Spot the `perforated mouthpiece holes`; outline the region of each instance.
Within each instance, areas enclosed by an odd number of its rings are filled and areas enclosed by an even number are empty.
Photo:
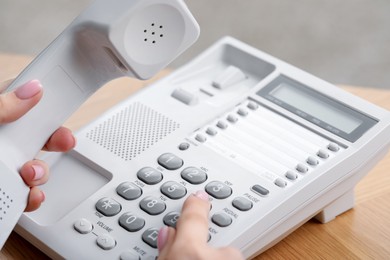
[[[156,44],[158,40],[164,37],[164,30],[163,32],[164,27],[163,25],[159,25],[155,23],[151,23],[149,27],[150,28],[145,28],[144,31],[143,30],[145,36],[144,41],[146,42],[150,42],[154,44]]]

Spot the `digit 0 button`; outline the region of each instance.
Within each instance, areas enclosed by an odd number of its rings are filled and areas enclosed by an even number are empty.
[[[210,183],[205,187],[206,192],[213,197],[217,199],[225,199],[229,197],[232,193],[232,189],[230,187],[219,181],[215,181]]]
[[[171,153],[165,153],[158,158],[158,163],[163,167],[169,170],[176,170],[182,167],[184,163],[182,159]]]

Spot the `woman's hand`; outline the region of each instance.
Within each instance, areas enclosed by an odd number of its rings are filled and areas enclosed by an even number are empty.
[[[207,259],[220,260],[231,260],[244,259],[241,253],[236,249],[231,247],[219,248],[213,248],[208,245],[208,216],[210,208],[210,204],[208,198],[208,194],[203,191],[200,191],[195,194],[188,197],[183,206],[181,215],[177,224],[177,230],[170,227],[164,227],[160,230],[158,238],[159,258],[161,260],[183,260],[187,259],[200,260]]]
[[[34,80],[26,83],[14,91],[0,95],[0,125],[12,122],[20,118],[25,114],[39,102],[43,94],[42,86],[39,81]],[[43,161],[37,160],[32,160],[24,164],[20,170],[20,174],[24,181],[30,188],[30,192],[26,209],[26,211],[33,211],[39,208],[45,197],[44,193],[37,187],[47,182],[49,175],[48,166]],[[69,129],[61,127],[51,136],[43,148],[42,150],[64,152],[73,148],[76,142],[74,137]],[[2,86],[8,85],[3,83]]]

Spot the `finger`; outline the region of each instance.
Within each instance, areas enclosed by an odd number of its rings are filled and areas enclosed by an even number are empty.
[[[38,186],[43,184],[46,183],[49,177],[49,170],[47,165],[43,161],[37,160],[32,160],[34,161],[30,161],[23,165],[20,171],[20,174],[26,184],[30,187]]]
[[[75,147],[76,143],[76,139],[75,138],[70,130],[64,127],[60,127],[59,129],[55,131],[47,142],[43,149],[44,150],[48,151],[65,152]]]
[[[0,96],[0,124],[8,123],[16,120],[22,116],[29,111],[32,107],[38,103],[43,94],[42,87],[39,81],[35,80],[28,82],[12,92],[9,92]]]
[[[168,253],[172,250],[170,250],[175,240],[176,231],[173,227],[164,226],[164,227],[160,229],[158,237],[158,246],[159,256],[159,260],[164,259],[168,259]]]
[[[7,90],[7,87],[11,84],[14,79],[10,79],[8,80],[7,80],[3,82],[0,83],[0,93],[2,93],[6,88]]]
[[[242,254],[238,249],[231,247],[226,247],[218,249],[215,251],[216,256],[211,259],[216,259],[233,260],[244,260],[244,256]]]
[[[30,212],[35,210],[39,208],[44,201],[45,199],[45,195],[39,188],[35,187],[32,187],[29,194],[28,202],[27,206],[25,210],[26,212]]]
[[[182,212],[177,224],[176,240],[181,241],[185,241],[185,243],[196,244],[206,244],[208,237],[208,216],[210,208],[210,203],[208,200],[208,194],[203,191],[196,192],[196,194],[189,196],[183,205]]]

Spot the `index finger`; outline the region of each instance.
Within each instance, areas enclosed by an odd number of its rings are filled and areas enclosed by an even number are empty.
[[[183,205],[182,212],[177,224],[176,239],[178,241],[185,241],[188,243],[201,243],[206,244],[208,237],[208,217],[210,209],[210,203],[208,200],[208,195],[205,191],[200,191],[195,194],[190,196],[189,196]]]

